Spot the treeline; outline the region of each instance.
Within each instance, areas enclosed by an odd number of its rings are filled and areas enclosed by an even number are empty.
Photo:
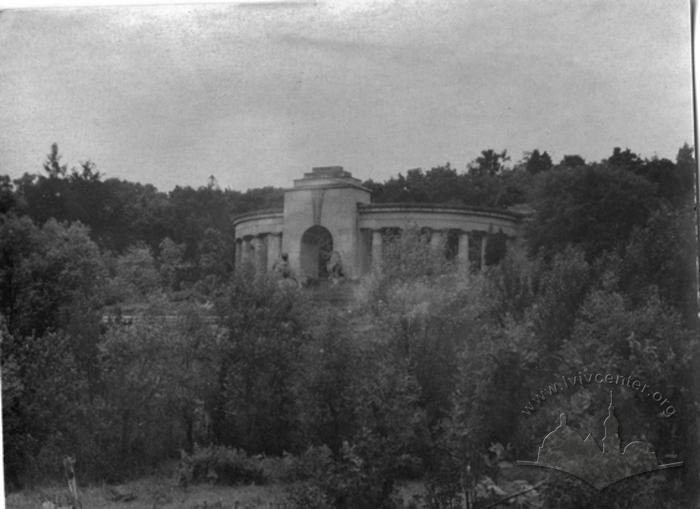
[[[13,181],[8,175],[0,175],[0,212],[27,216],[40,226],[50,219],[72,222],[78,221],[89,228],[90,235],[100,249],[122,254],[134,244],[144,244],[158,256],[164,238],[184,246],[184,261],[195,266],[206,255],[207,237],[218,235],[229,251],[233,249],[232,217],[249,211],[282,207],[284,189],[268,187],[248,190],[244,193],[219,187],[212,175],[207,184],[196,189],[178,186],[166,194],[152,186],[115,179],[103,179],[95,164],[88,161],[70,169],[62,161],[55,143],[43,166],[43,172],[27,173]],[[461,172],[448,163],[425,171],[415,168],[381,183],[368,180],[363,184],[371,190],[374,202],[415,202],[452,203],[500,208],[529,203],[536,199],[537,182],[547,173],[574,170],[588,171],[602,167],[620,169],[643,178],[660,197],[676,205],[692,196],[694,168],[692,150],[686,145],[679,150],[675,163],[667,159],[642,159],[628,149],[615,148],[612,155],[599,163],[587,163],[578,155],[566,155],[555,165],[546,151],[535,150],[525,154],[521,161],[511,165],[507,151],[485,150]]]
[[[600,493],[570,479],[554,476],[532,494],[543,507],[680,507],[694,500],[698,421],[691,369],[697,352],[695,241],[693,236],[692,151],[686,145],[675,160],[644,160],[619,148],[604,162],[512,167],[495,166],[488,152],[465,173],[444,167],[394,178],[373,189],[378,200],[468,202],[456,189],[492,189],[506,197],[511,183],[521,197],[476,203],[501,207],[526,202],[534,210],[524,243],[497,265],[473,274],[435,257],[418,232],[408,231],[385,247],[383,267],[358,283],[353,304],[343,312],[246,268],[232,275],[213,212],[194,218],[199,196],[231,197],[229,215],[239,194],[210,186],[190,191],[182,220],[201,225],[191,244],[175,233],[142,237],[157,214],[144,217],[143,228],[119,249],[109,234],[64,216],[39,217],[29,190],[51,185],[68,194],[79,181],[109,183],[49,169],[26,186],[4,186],[0,227],[0,283],[4,456],[7,486],[18,487],[58,475],[63,454],[76,454],[80,480],[117,481],[141,475],[187,450],[195,460],[194,479],[265,481],[265,461],[254,456],[279,457],[280,477],[291,483],[290,502],[300,507],[396,508],[394,488],[398,478],[423,478],[428,490],[423,506],[441,508],[486,501],[534,481],[513,466],[515,459],[534,459],[541,440],[557,424],[559,412],[598,439],[610,386],[555,394],[528,415],[520,413],[534,393],[562,375],[595,372],[635,375],[668,397],[677,412],[667,418],[657,403],[637,392],[616,391],[615,403],[625,443],[643,437],[654,442],[659,461],[686,461],[684,471],[627,480]],[[137,319],[128,325],[115,316],[105,324],[104,306],[140,304]],[[274,203],[274,189],[259,192],[260,207]],[[167,211],[174,196],[153,192]],[[158,201],[132,202],[143,211]]]
[[[507,151],[485,150],[461,172],[454,168],[448,163],[442,166],[437,166],[426,172],[421,169],[408,170],[405,176],[401,174],[382,183],[376,183],[370,180],[363,184],[372,190],[373,200],[379,202],[425,202],[448,203],[501,208],[533,201],[539,177],[548,173],[566,170],[582,170],[601,167],[625,170],[632,174],[644,177],[656,188],[660,196],[675,203],[691,197],[694,183],[693,151],[686,144],[679,151],[675,162],[661,158],[643,159],[628,149],[615,148],[611,156],[599,162],[587,163],[579,155],[565,155],[558,164],[554,164],[546,151],[542,152],[536,149],[524,155],[523,160],[511,165]]]
[[[156,254],[160,252],[160,244],[167,237],[175,243],[184,245],[184,260],[195,265],[206,253],[207,236],[216,232],[232,251],[232,217],[248,211],[282,206],[283,192],[280,188],[261,188],[241,192],[220,188],[212,175],[206,185],[196,189],[178,186],[167,193],[159,191],[153,186],[111,178],[103,179],[95,164],[89,161],[69,170],[67,165],[61,163],[58,147],[54,143],[44,165],[43,172],[27,173],[14,181],[5,175],[0,177],[0,212],[29,216],[38,226],[50,219],[72,222],[78,221],[89,228],[91,237],[101,249],[121,254],[135,244],[145,244]]]

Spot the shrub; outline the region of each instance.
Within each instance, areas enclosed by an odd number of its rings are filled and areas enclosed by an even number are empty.
[[[249,457],[244,451],[220,446],[214,447],[196,448],[191,458],[193,482],[215,482],[228,485],[243,484],[264,484],[267,480],[262,464],[262,457]]]
[[[364,458],[360,453],[358,448],[345,442],[337,456],[333,458],[330,450],[325,446],[311,448],[298,460],[297,473],[301,482],[290,487],[288,499],[294,506],[300,508],[323,509],[332,507],[342,509],[393,509],[401,506],[394,493],[394,479],[392,475],[369,458]]]

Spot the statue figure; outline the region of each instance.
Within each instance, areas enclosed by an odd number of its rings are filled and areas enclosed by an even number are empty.
[[[341,278],[344,278],[345,276],[340,255],[337,251],[331,251],[328,262],[326,267],[327,269],[328,275],[333,285],[337,285]]]
[[[298,282],[289,264],[288,253],[282,253],[280,259],[276,261],[273,267],[273,271],[281,277],[280,286],[285,285],[294,286],[298,286]]]

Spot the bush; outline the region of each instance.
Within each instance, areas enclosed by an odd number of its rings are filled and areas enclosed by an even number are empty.
[[[298,461],[297,472],[302,482],[289,487],[289,501],[297,508],[323,509],[332,507],[342,509],[393,509],[401,506],[395,495],[393,476],[368,458],[364,458],[359,452],[359,448],[345,442],[337,458],[332,458],[330,449],[325,446],[310,448]]]
[[[191,458],[192,474],[193,483],[204,482],[214,482],[227,485],[246,484],[264,484],[268,480],[262,465],[263,456],[249,457],[244,451],[220,446],[214,447],[196,448]]]
[[[334,507],[329,501],[327,496],[321,486],[312,481],[300,482],[289,487],[288,492],[288,500],[295,508],[316,509],[330,509]]]

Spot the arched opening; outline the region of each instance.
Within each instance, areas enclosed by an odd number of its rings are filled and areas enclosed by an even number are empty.
[[[311,279],[324,279],[328,278],[327,265],[330,255],[333,250],[333,239],[331,233],[324,227],[317,225],[306,230],[302,236],[301,242],[300,263],[301,271],[303,275]]]

